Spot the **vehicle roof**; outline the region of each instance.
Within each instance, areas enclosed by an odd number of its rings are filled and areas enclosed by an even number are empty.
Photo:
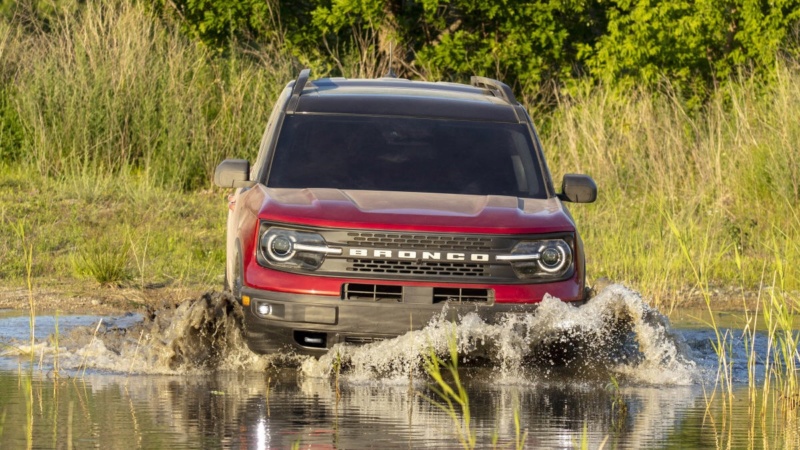
[[[444,82],[428,82],[386,77],[377,79],[326,78],[309,81],[304,87],[293,110],[286,113],[318,113],[359,114],[375,116],[398,116],[442,118],[517,123],[522,121],[517,109],[519,106],[512,97],[513,102],[499,96],[491,90],[469,85]]]

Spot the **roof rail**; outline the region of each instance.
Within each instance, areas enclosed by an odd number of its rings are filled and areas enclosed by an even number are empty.
[[[297,79],[294,84],[289,102],[286,109],[286,113],[294,113],[296,109],[301,94],[310,77],[310,69],[306,68],[301,71]]]
[[[508,103],[513,106],[517,105],[518,103],[510,87],[504,83],[497,80],[485,77],[476,76],[472,76],[470,80],[470,84],[475,87],[485,89],[491,91],[494,95],[503,99]]]

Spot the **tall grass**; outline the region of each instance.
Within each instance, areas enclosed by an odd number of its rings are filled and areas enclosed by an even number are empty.
[[[600,194],[597,205],[581,205],[571,208],[585,236],[589,277],[606,277],[636,285],[659,301],[674,301],[681,290],[693,288],[695,276],[690,263],[703,257],[700,253],[711,247],[719,255],[718,263],[705,268],[710,291],[743,283],[748,290],[758,289],[763,271],[773,272],[778,261],[772,255],[776,249],[781,262],[800,260],[798,247],[790,244],[800,237],[796,213],[800,195],[800,122],[791,119],[800,113],[800,65],[790,60],[776,66],[772,83],[764,85],[748,81],[731,81],[721,88],[703,110],[688,110],[668,88],[659,93],[646,91],[620,92],[601,87],[571,98],[564,98],[554,114],[541,117],[545,146],[556,181],[563,173],[579,171],[591,174],[599,184]],[[800,287],[796,265],[786,265],[785,284],[790,290]],[[691,258],[683,258],[679,236],[683,236]],[[678,228],[678,234],[670,232],[669,220]]]
[[[188,188],[206,187],[216,164],[226,156],[252,156],[255,152],[271,106],[271,100],[291,77],[291,61],[276,48],[261,48],[260,61],[269,67],[261,67],[255,58],[240,57],[234,52],[228,59],[219,58],[201,45],[193,43],[179,34],[176,27],[162,21],[146,10],[143,2],[111,1],[88,1],[80,7],[63,1],[66,9],[50,21],[47,30],[25,22],[25,16],[12,23],[11,43],[3,52],[4,62],[13,73],[10,95],[25,136],[21,143],[21,154],[45,176],[101,175],[129,170],[138,173],[156,184]]]

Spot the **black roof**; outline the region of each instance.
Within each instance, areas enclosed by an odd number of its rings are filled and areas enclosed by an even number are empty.
[[[524,114],[508,86],[495,80],[473,76],[471,85],[453,83],[414,81],[396,78],[362,79],[326,78],[308,81],[308,72],[304,70],[298,79],[289,85],[293,90],[293,95],[287,107],[287,114],[302,113],[330,113],[443,118],[518,123],[524,122]]]

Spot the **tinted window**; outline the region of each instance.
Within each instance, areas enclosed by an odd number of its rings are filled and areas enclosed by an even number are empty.
[[[321,115],[292,115],[286,117],[276,149],[267,186],[279,188],[324,188],[513,196],[545,198],[540,168],[532,154],[532,146],[527,128],[522,124],[511,124],[410,118]]]

